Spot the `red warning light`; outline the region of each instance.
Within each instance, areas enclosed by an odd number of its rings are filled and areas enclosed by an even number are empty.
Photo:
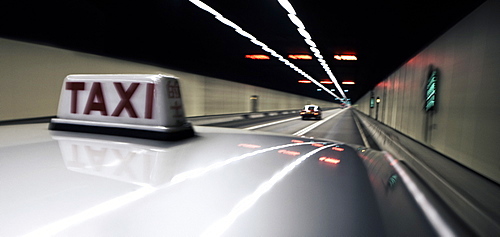
[[[332,150],[339,151],[343,151],[346,149],[339,147],[332,147]]]
[[[290,141],[293,143],[304,143],[304,141],[300,140],[294,140],[296,139]]]
[[[300,80],[297,82],[302,83],[313,83],[309,80],[307,80],[303,79],[305,80]]]
[[[269,56],[265,55],[245,55],[245,58],[259,60],[269,60],[270,58]]]
[[[333,82],[328,80],[323,80],[319,82],[322,84],[333,84]]]
[[[320,143],[314,143],[310,145],[313,145],[311,146],[318,147],[323,147],[324,145]],[[317,115],[316,112],[315,115]]]
[[[336,164],[340,163],[340,160],[338,159],[333,158],[329,157],[323,157],[325,156],[321,157],[320,156],[319,161],[327,162],[326,163]]]
[[[288,58],[292,59],[307,60],[312,60],[312,56],[310,55],[288,55]]]

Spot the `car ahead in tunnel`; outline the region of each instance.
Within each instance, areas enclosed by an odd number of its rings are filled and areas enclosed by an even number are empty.
[[[468,229],[447,210],[405,165],[387,153],[330,140],[216,127],[192,126],[184,120],[177,80],[171,77],[143,75],[125,76],[69,76],[64,82],[57,116],[48,123],[24,123],[0,126],[0,205],[2,226],[0,236],[409,236],[436,236],[469,235]],[[156,121],[167,125],[158,126]]]
[[[300,114],[303,120],[307,118],[307,119],[310,118],[321,119],[322,113],[322,111],[320,107],[316,105],[306,105],[300,112]]]

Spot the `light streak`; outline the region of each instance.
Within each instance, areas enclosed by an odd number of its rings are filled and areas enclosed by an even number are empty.
[[[288,0],[278,0],[282,7],[289,13],[288,16],[291,22],[297,26],[297,30],[304,38],[305,43],[309,45],[311,50],[316,57],[319,63],[320,63],[332,82],[334,83],[337,89],[345,99],[346,97],[336,78],[331,71],[331,70],[318,49],[316,43],[312,39],[311,35],[307,32],[303,23],[298,17],[296,12],[291,4]],[[348,59],[351,60],[353,59]]]
[[[257,189],[251,194],[247,196],[240,200],[226,216],[213,223],[201,236],[219,236],[223,234],[227,229],[229,229],[239,216],[248,210],[266,193],[273,188],[273,186],[294,170],[298,166],[304,161],[311,156],[322,150],[330,147],[336,144],[332,144],[314,150],[298,158],[298,159],[286,166],[280,171],[275,174],[268,180],[259,185]]]
[[[386,158],[398,173],[403,180],[408,190],[412,195],[417,203],[420,207],[424,214],[429,220],[429,222],[433,227],[436,231],[438,236],[456,236],[453,232],[443,219],[435,208],[427,199],[423,193],[413,181],[410,177],[400,165],[397,160],[393,158],[391,154],[385,151],[383,151]]]
[[[35,237],[44,236],[53,236],[58,233],[70,227],[101,215],[110,212],[130,203],[142,198],[154,192],[159,189],[152,187],[143,187],[137,190],[112,199],[87,209],[77,214],[62,219],[44,226],[29,233],[23,236],[31,236]]]
[[[185,172],[177,175],[173,177],[170,183],[157,187],[146,186],[132,192],[116,197],[87,209],[77,214],[58,220],[35,230],[25,235],[26,236],[52,236],[75,225],[82,223],[88,220],[110,212],[152,194],[156,191],[182,182],[194,178],[198,177],[208,172],[240,160],[270,151],[293,146],[312,144],[314,142],[310,142],[306,143],[294,143],[277,146],[259,150],[228,159],[208,166],[204,168],[201,168]]]
[[[283,63],[315,84],[319,87],[324,90],[331,95],[339,99],[342,99],[324,86],[320,83],[281,55],[276,52],[270,48],[262,42],[257,40],[254,36],[244,30],[236,24],[224,17],[218,12],[206,4],[199,0],[188,0],[197,6],[201,9],[206,11],[215,16],[215,18],[224,24],[234,29],[238,33],[243,36],[249,39],[253,43],[261,47],[265,51],[269,53]],[[293,8],[289,2],[280,0],[280,4],[286,9],[290,12],[294,12]],[[296,18],[295,14],[290,14],[291,20],[300,25],[301,23],[300,19]],[[309,44],[315,47],[315,43],[311,41]],[[345,96],[340,88],[339,92]],[[331,72],[329,75],[331,79],[333,75],[330,76]],[[323,67],[325,68],[324,63],[324,62]]]
[[[307,143],[294,143],[277,146],[272,147],[259,150],[228,159],[223,161],[217,162],[208,166],[203,168],[199,168],[184,172],[173,177],[170,183],[172,185],[182,182],[186,180],[198,177],[206,173],[230,164],[234,162],[242,160],[256,155],[275,150],[277,150],[289,147],[300,145],[312,144],[314,142],[309,142]]]

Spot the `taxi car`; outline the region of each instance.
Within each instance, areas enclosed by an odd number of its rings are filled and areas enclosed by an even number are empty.
[[[387,153],[330,140],[215,127],[191,126],[184,116],[176,77],[161,75],[70,75],[64,80],[57,116],[48,123],[23,123],[0,126],[0,205],[2,226],[0,236],[445,236],[469,234],[466,228],[440,205],[405,165]]]
[[[303,120],[307,118],[310,118],[321,119],[322,113],[322,111],[320,107],[316,105],[306,105],[300,112],[300,116],[301,116]]]

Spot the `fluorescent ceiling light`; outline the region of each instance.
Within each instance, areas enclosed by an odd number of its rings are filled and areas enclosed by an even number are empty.
[[[302,22],[296,15],[292,14],[288,14],[288,16],[293,23],[299,28],[305,28],[304,24]]]
[[[335,85],[343,97],[343,99],[346,99],[346,95],[344,93],[337,80],[331,71],[329,67],[323,59],[323,57],[317,47],[310,34],[306,31],[303,23],[296,15],[296,13],[291,4],[288,0],[278,0],[282,7],[289,12],[288,16],[291,21],[298,27],[297,29],[300,34],[304,37],[304,41],[309,45],[311,50],[314,54],[319,60],[323,68],[331,80]]]
[[[311,37],[309,33],[303,28],[299,28],[297,29],[302,36],[307,39],[311,39]]]
[[[296,15],[296,13],[293,7],[288,0],[278,0],[278,1],[286,11],[290,14]]]
[[[215,18],[224,24],[229,26],[234,29],[238,33],[243,36],[250,39],[252,43],[253,43],[261,47],[265,51],[271,53],[271,55],[275,57],[303,76],[307,79],[311,81],[319,87],[323,89],[333,96],[337,98],[342,99],[340,97],[333,93],[316,80],[314,79],[295,65],[291,63],[266,45],[247,32],[242,30],[239,26],[229,20],[225,18],[219,13],[201,1],[199,0],[188,0],[200,8],[210,13],[215,16]],[[297,25],[298,28],[304,28],[303,23],[295,15],[295,11],[291,5],[287,0],[278,0],[283,7],[289,12],[288,16],[293,23]],[[315,47],[315,43],[311,41],[309,46]],[[326,72],[329,76],[333,74]]]
[[[312,56],[308,55],[288,55],[288,58],[294,59],[307,60],[312,60]]]
[[[270,58],[269,56],[265,55],[245,55],[245,58],[251,59],[264,60],[269,60]]]
[[[354,55],[334,55],[334,58],[337,60],[357,60],[357,57]]]
[[[309,46],[317,48],[315,47],[317,47],[315,43],[310,39],[305,38],[304,40]]]

